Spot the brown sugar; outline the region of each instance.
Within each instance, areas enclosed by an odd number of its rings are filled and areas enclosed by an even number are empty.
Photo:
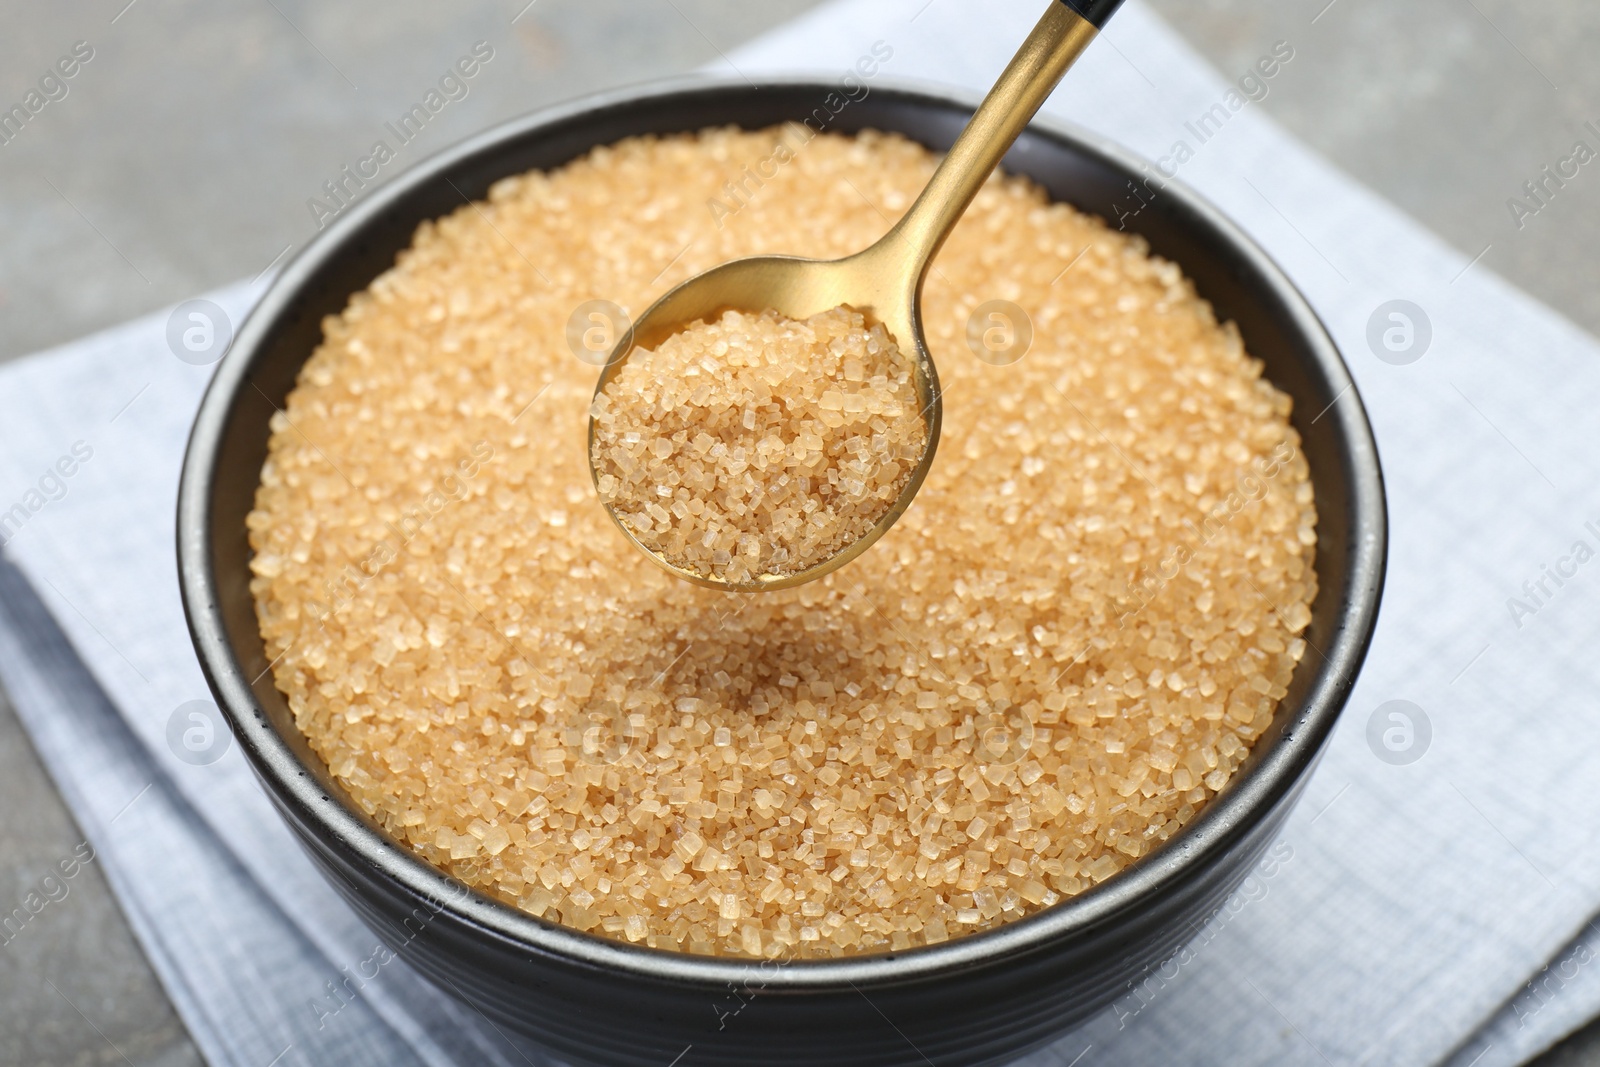
[[[599,496],[643,546],[682,570],[732,583],[802,572],[824,562],[865,535],[894,507],[928,444],[927,425],[918,404],[914,364],[879,325],[842,306],[800,322],[769,311],[753,314],[730,310],[714,322],[694,323],[668,338],[654,351],[636,350],[594,403],[593,456]]]
[[[913,507],[875,546],[838,572],[796,589],[744,595],[705,589],[670,576],[632,547],[596,498],[584,440],[596,372],[564,344],[568,316],[598,295],[637,310],[682,279],[735,257],[773,252],[835,258],[869,245],[912,201],[937,159],[895,135],[805,136],[788,128],[635,139],[596,150],[560,170],[500,180],[485,201],[423,225],[397,263],[331,318],[273,429],[250,527],[257,612],[276,680],[307,739],[356,803],[425,859],[484,892],[549,920],[640,945],[728,955],[835,956],[931,944],[1020,918],[1103,881],[1168,840],[1223,788],[1269,723],[1302,656],[1313,597],[1316,512],[1288,401],[1172,263],[1017,177],[990,180],[941,252],[924,293],[925,330],[944,385],[944,443]],[[1011,301],[1032,318],[1033,345],[1017,363],[993,367],[967,348],[968,319],[989,300]],[[785,143],[785,164],[735,212],[707,210],[730,176]]]

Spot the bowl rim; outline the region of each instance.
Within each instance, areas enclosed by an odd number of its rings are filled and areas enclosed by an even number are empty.
[[[420,160],[344,210],[285,265],[249,313],[203,396],[183,460],[177,510],[177,560],[183,605],[200,664],[246,755],[283,813],[327,836],[417,900],[434,900],[480,935],[530,954],[609,974],[709,989],[756,981],[769,992],[813,993],[866,988],[926,979],[1038,952],[1104,925],[1196,873],[1292,794],[1319,756],[1359,672],[1375,626],[1387,562],[1387,517],[1381,464],[1359,392],[1329,332],[1291,279],[1239,226],[1185,184],[1171,179],[1162,190],[1223,240],[1268,283],[1314,354],[1318,370],[1344,400],[1318,417],[1331,417],[1350,476],[1349,599],[1294,723],[1172,839],[1108,880],[1024,918],[930,946],[831,959],[757,959],[705,956],[629,944],[540,919],[470,888],[393,840],[343,797],[330,797],[272,725],[228,639],[213,564],[210,518],[217,461],[225,428],[274,324],[310,279],[372,220],[453,168],[548,126],[667,98],[751,92],[746,80],[734,76],[693,75],[648,81],[574,98],[497,124]],[[1148,162],[1104,137],[1068,121],[1040,116],[1028,128],[1133,175]],[[982,95],[915,78],[875,78],[870,93],[971,112]],[[761,89],[835,89],[828,73],[764,75]]]

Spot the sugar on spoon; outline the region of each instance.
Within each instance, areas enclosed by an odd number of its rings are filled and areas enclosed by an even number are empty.
[[[884,534],[907,509],[930,469],[939,437],[943,409],[939,381],[921,323],[921,294],[929,265],[981,187],[1060,80],[1117,9],[1123,0],[1055,0],[1000,76],[913,205],[885,235],[866,250],[835,261],[771,255],[728,261],[676,286],[651,305],[609,354],[596,387],[597,402],[636,351],[651,350],[690,324],[710,320],[730,309],[751,312],[773,311],[792,320],[804,320],[842,306],[867,314],[912,358],[917,396],[926,428],[926,446],[897,497],[862,535],[810,566],[786,573],[759,573],[736,579],[678,565],[641,541],[609,499],[604,506],[626,535],[655,562],[684,580],[728,591],[774,590],[815,580],[851,561]],[[598,488],[601,476],[596,467],[596,423],[592,413],[589,423],[589,463]]]

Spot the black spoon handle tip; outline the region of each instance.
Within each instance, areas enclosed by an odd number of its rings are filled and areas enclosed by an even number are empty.
[[[1121,6],[1122,0],[1061,0],[1064,4],[1097,28],[1103,28],[1117,9]]]

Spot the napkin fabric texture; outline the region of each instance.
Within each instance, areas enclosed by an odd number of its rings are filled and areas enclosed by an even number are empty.
[[[1262,865],[1184,952],[1151,971],[1086,1026],[1024,1062],[1029,1065],[1514,1065],[1600,1012],[1600,848],[1600,724],[1585,700],[1600,678],[1588,639],[1600,622],[1600,459],[1593,412],[1600,409],[1600,343],[1437,239],[1277,128],[1237,84],[1245,72],[1215,72],[1137,0],[1126,6],[1043,109],[1163,162],[1251,233],[1305,291],[1345,353],[1374,424],[1387,478],[1392,529],[1387,594],[1368,663],[1302,805]],[[0,679],[98,854],[141,941],[207,1060],[217,1065],[545,1063],[477,1014],[425,984],[400,958],[374,968],[375,939],[312,870],[233,747],[206,763],[182,744],[190,702],[208,699],[177,599],[172,520],[180,458],[208,371],[173,357],[164,312],[0,369],[0,515],[24,513],[0,531]],[[729,55],[726,64],[754,82],[771,71],[816,71],[842,80],[862,55],[891,51],[874,78],[925,79],[977,90],[990,84],[1040,13],[1040,0],[837,0]],[[1413,762],[1397,763],[1382,739],[1395,701],[1408,701]],[[209,296],[238,324],[261,289],[241,284]],[[1288,80],[1307,39],[1266,45]]]

